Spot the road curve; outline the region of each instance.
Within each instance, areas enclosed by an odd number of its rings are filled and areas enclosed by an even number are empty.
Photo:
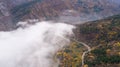
[[[86,44],[82,42],[77,41],[79,40],[73,39],[74,41],[81,44],[87,48],[88,50],[84,52],[83,51],[82,58],[82,67],[84,67],[84,59],[86,54],[91,51],[91,47]]]

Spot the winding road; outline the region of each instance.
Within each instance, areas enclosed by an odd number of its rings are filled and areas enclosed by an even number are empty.
[[[86,54],[91,51],[91,47],[86,44],[82,42],[77,41],[79,40],[73,39],[74,41],[81,44],[87,48],[88,50],[84,52],[83,51],[82,58],[82,67],[84,67],[84,63],[85,65],[84,60]]]

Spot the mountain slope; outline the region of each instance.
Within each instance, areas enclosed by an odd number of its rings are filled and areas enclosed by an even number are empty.
[[[72,21],[70,22],[84,22],[91,21],[104,18],[105,17],[111,16],[117,14],[119,14],[120,13],[120,9],[119,4],[114,4],[116,3],[110,2],[113,0],[0,0],[0,2],[4,3],[6,5],[6,9],[5,9],[9,14],[9,16],[1,15],[5,13],[2,13],[1,12],[0,22],[1,20],[0,24],[1,26],[0,30],[6,30],[10,28],[10,27],[13,28],[18,21],[21,21],[29,19],[41,19],[48,20],[55,19],[61,21],[68,22]],[[0,11],[2,11],[4,12],[3,9],[0,9]]]
[[[86,23],[81,25],[78,25],[77,29],[75,31],[77,41],[78,40],[85,43],[91,47],[91,51],[90,52],[86,54],[84,60],[85,60],[84,64],[85,63],[84,67],[120,67],[120,15],[115,15],[117,16],[108,17],[110,18],[95,21]],[[80,67],[82,62],[81,63],[82,59],[82,56],[83,52],[87,50],[83,45],[78,43],[74,41],[73,41],[70,46],[65,48],[61,51],[57,53],[58,57],[59,59],[60,57],[61,62],[60,66],[63,67],[61,66],[66,67],[64,66],[73,67]]]
[[[118,10],[119,6],[115,4],[110,2],[107,0],[88,0],[90,1],[86,0],[64,0],[66,1],[62,0],[42,0],[41,2],[37,2],[33,4],[33,3],[30,2],[26,3],[30,5],[28,6],[29,5],[21,7],[20,6],[22,5],[18,6],[17,6],[11,10],[13,15],[14,15],[17,20],[21,19],[19,20],[32,19],[30,18],[35,19],[37,18],[38,19],[42,18],[51,19],[51,17],[53,18],[55,17],[64,16],[64,11],[68,10],[72,10],[77,11],[77,16],[79,16],[81,21],[85,21],[94,20],[109,16],[114,15],[119,13],[120,9],[119,8]],[[19,8],[15,13],[12,11],[16,10],[16,8]],[[22,4],[25,5],[27,4]],[[26,7],[25,9],[23,8]],[[25,11],[20,11],[23,10]],[[41,0],[37,0],[39,1]],[[27,11],[29,12],[26,12]]]
[[[8,2],[9,1],[2,0],[0,0],[0,32],[1,30],[4,31],[2,30],[7,31],[8,30],[12,30],[14,26],[12,19],[12,15],[11,15],[10,11],[9,11],[12,6],[13,5]],[[8,5],[8,3],[9,3],[9,4]]]

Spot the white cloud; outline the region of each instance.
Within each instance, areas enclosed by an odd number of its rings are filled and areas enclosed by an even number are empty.
[[[58,63],[56,63],[51,59],[53,59],[53,55],[60,49],[64,46],[68,45],[70,41],[68,36],[71,36],[73,34],[72,30],[74,27],[74,26],[63,23],[55,23],[44,21],[42,22],[36,23],[35,25],[29,26],[28,27],[23,29],[21,28],[18,29],[13,31],[7,32],[0,32],[0,67],[57,67],[58,65]]]

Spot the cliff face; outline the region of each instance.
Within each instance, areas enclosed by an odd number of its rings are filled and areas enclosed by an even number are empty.
[[[0,28],[1,26],[0,30],[5,30],[9,27],[13,27],[16,23],[16,22],[28,19],[53,19],[57,17],[58,18],[61,20],[69,20],[74,22],[75,20],[84,22],[89,21],[90,21],[103,18],[109,16],[114,15],[120,13],[120,9],[119,5],[114,3],[109,0],[0,0],[0,2],[4,4],[0,10],[1,11],[0,14],[1,15],[0,18]]]

